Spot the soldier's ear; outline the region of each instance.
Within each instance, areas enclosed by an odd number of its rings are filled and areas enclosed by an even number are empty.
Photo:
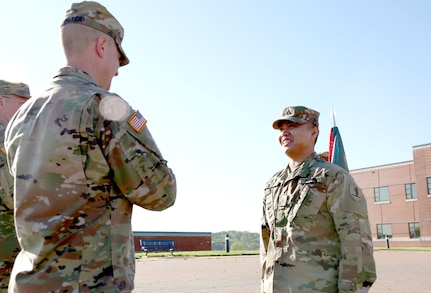
[[[105,54],[106,50],[108,46],[108,41],[106,37],[104,36],[100,36],[96,41],[96,51],[97,55],[102,59]]]
[[[319,133],[319,130],[317,126],[314,126],[312,129],[311,135],[313,136],[311,137],[317,137]]]

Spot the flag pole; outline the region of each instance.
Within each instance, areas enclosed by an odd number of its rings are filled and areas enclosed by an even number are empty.
[[[349,171],[346,158],[342,141],[341,136],[335,121],[335,115],[336,115],[334,107],[332,106],[331,114],[333,122],[333,126],[330,131],[330,137],[328,157],[328,161],[337,165],[338,165],[343,168],[347,171]]]
[[[335,112],[334,106],[332,105],[331,113],[330,115],[332,118],[333,122],[333,126],[336,126],[335,117],[336,113]]]

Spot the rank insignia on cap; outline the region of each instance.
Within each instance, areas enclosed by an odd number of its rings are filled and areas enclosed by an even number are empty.
[[[135,131],[139,133],[140,132],[144,129],[147,121],[140,113],[141,112],[137,111],[129,118],[128,123]]]

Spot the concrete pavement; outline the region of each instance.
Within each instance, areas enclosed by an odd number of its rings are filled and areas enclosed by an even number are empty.
[[[260,273],[259,256],[236,256],[214,257],[175,257],[144,258],[137,261],[136,266],[135,288],[134,292],[139,293],[155,292],[160,293],[260,293]],[[431,292],[431,251],[410,251],[380,250],[375,252],[378,278],[369,293],[391,293],[395,292],[418,293]]]

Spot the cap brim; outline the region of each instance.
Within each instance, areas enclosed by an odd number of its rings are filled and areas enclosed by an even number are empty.
[[[121,45],[122,44],[119,44],[116,40],[117,47],[120,52],[120,66],[124,66],[128,64],[130,63],[128,62],[130,62],[123,49]]]
[[[308,122],[304,120],[298,118],[292,117],[293,118],[285,119],[279,119],[275,121],[274,121],[272,125],[273,129],[279,129],[281,123],[284,122],[292,122],[300,124],[304,124]]]

